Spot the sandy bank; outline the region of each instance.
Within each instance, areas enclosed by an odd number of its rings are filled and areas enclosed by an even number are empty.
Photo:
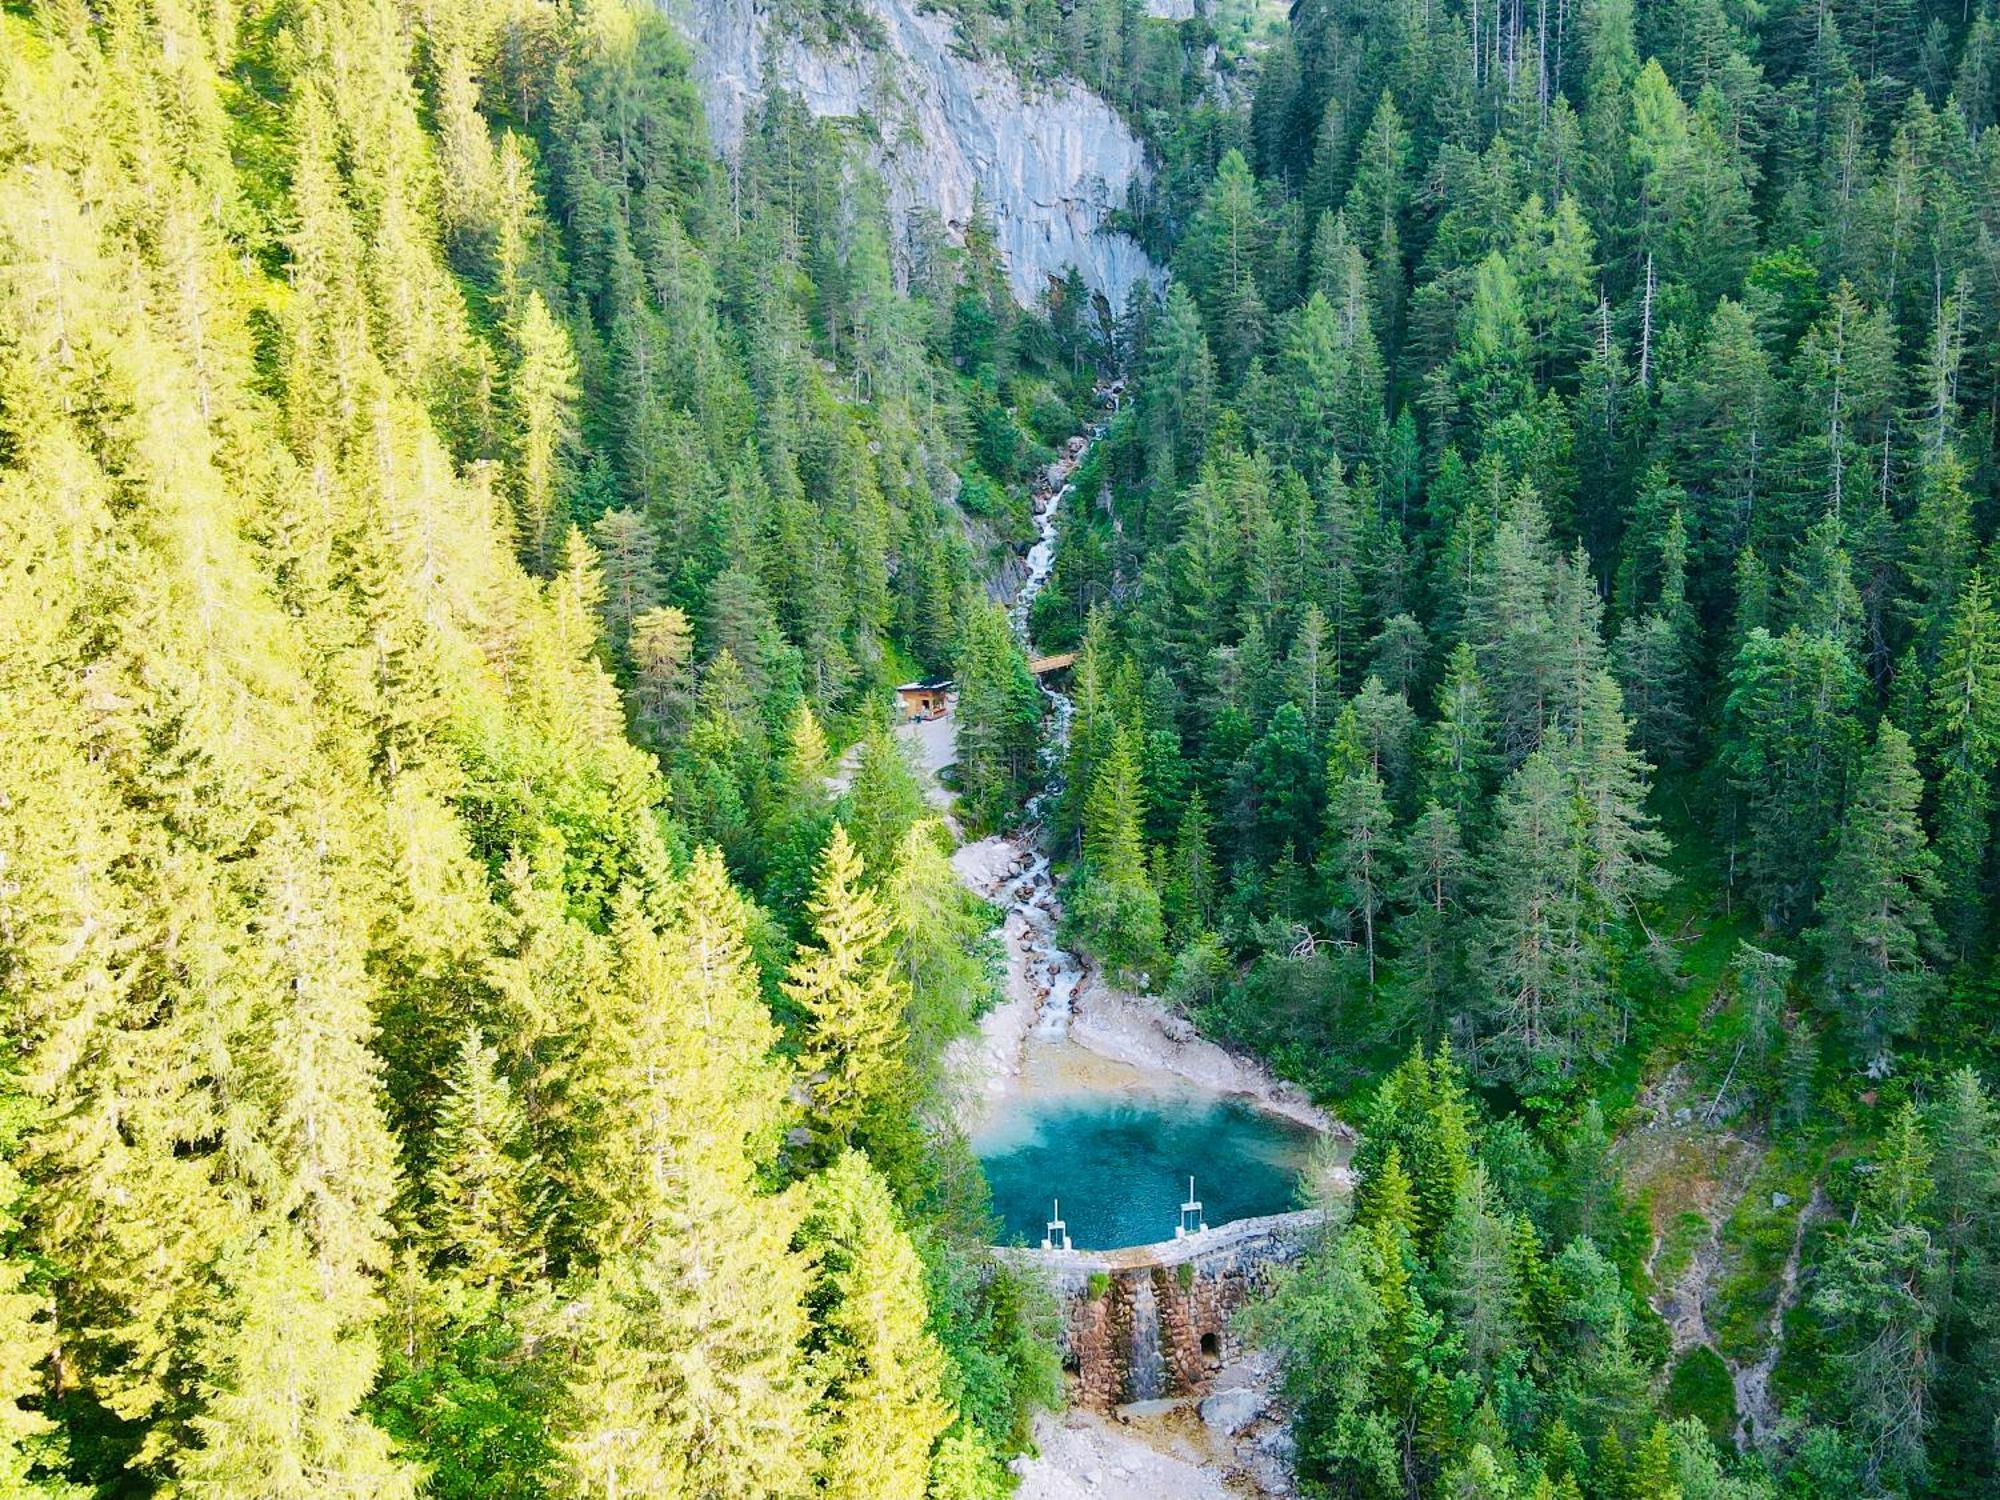
[[[978,1034],[956,1045],[950,1062],[969,1094],[1003,1097],[1021,1085],[1031,1051],[1064,1043],[1141,1073],[1164,1074],[1219,1094],[1241,1098],[1316,1130],[1342,1135],[1350,1133],[1295,1085],[1275,1077],[1257,1061],[1218,1045],[1153,997],[1132,994],[1109,984],[1094,965],[1055,947],[1055,929],[1061,913],[1048,889],[1044,862],[1016,835],[998,835],[961,846],[952,861],[971,890],[1008,908],[1001,932],[1007,961],[1003,1001],[983,1016]],[[1040,1024],[1052,994],[1061,995],[1064,982],[1073,982],[1066,1023],[1058,1030]]]
[[[1076,1012],[1070,1023],[1070,1040],[1096,1054],[1141,1068],[1166,1072],[1217,1093],[1249,1099],[1265,1109],[1324,1133],[1348,1134],[1348,1128],[1317,1107],[1299,1086],[1277,1078],[1253,1059],[1231,1051],[1201,1035],[1191,1022],[1173,1013],[1154,997],[1134,995],[1107,985],[1093,970],[1079,990]]]

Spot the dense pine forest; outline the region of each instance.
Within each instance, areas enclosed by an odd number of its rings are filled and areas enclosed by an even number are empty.
[[[994,914],[951,869],[952,835],[888,726],[890,688],[915,675],[957,682],[956,819],[971,833],[1014,825],[1045,778],[1046,705],[996,596],[1033,533],[1031,484],[1071,433],[1107,421],[1076,482],[1034,644],[1079,655],[1042,830],[1066,877],[1066,933],[1104,969],[1300,1082],[1359,1127],[1354,1193],[1244,1329],[1281,1355],[1303,1492],[1365,1500],[1836,1500],[2000,1493],[2000,1106],[1994,826],[2000,791],[2000,17],[1989,0],[1309,1],[1160,20],[1133,0],[951,5],[967,50],[1098,90],[1145,139],[1157,167],[1120,216],[1167,274],[1110,298],[1071,275],[1020,309],[987,226],[890,215],[861,122],[820,121],[774,85],[731,160],[715,156],[680,33],[635,0],[3,0],[0,43],[0,1495],[31,1497],[687,1497],[999,1500],[1062,1380],[1048,1294],[1003,1260],[945,1060],[997,993]],[[783,25],[867,43],[865,6],[787,5]]]
[[[1028,332],[983,246],[926,245],[915,297],[897,290],[880,197],[837,133],[777,99],[733,171],[713,160],[682,43],[661,17],[627,4],[145,3],[12,5],[0,13],[0,988],[5,997],[4,1493],[28,1496],[991,1496],[1056,1376],[1045,1302],[992,1264],[978,1174],[935,1111],[939,1052],[990,990],[984,911],[956,882],[914,776],[866,712],[901,675],[952,668],[1005,692],[1020,658],[976,583],[1025,525],[1024,467],[1071,429],[1072,367],[1045,321]],[[862,758],[837,803],[826,784],[834,729]]]
[[[1994,422],[2000,391],[2000,37],[1991,7],[1660,1],[1463,7],[1301,0],[1253,70],[1176,115],[1147,117],[1162,169],[1130,217],[1173,274],[1123,333],[1137,394],[1096,453],[1036,624],[1041,644],[1082,650],[1054,834],[1073,864],[1069,924],[1098,959],[1351,1108],[1363,1131],[1354,1215],[1260,1319],[1289,1357],[1303,1480],[1334,1496],[1991,1495],[2000,1481],[2000,1122],[1995,1115],[1994,798],[2000,749]],[[1737,1173],[1720,1214],[1698,1189]]]

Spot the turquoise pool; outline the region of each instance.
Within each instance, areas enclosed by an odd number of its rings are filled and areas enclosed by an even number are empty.
[[[1073,1247],[1107,1249],[1171,1239],[1191,1173],[1209,1226],[1298,1208],[1297,1185],[1311,1152],[1314,1134],[1304,1127],[1230,1099],[1190,1092],[1032,1094],[1014,1098],[972,1137],[972,1147],[984,1166],[1005,1243],[1040,1244],[1053,1199],[1059,1199]]]

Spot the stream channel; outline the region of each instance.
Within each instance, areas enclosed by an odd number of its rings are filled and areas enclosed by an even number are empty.
[[[1107,1055],[1072,1033],[1080,1012],[1107,991],[1092,967],[1058,940],[1061,911],[1039,817],[1060,773],[1072,708],[1070,698],[1044,676],[1050,723],[1042,790],[1028,804],[1022,829],[967,845],[956,862],[969,885],[1002,906],[1010,965],[1008,1003],[981,1028],[987,1090],[968,1120],[971,1145],[985,1168],[1004,1242],[1039,1246],[1059,1208],[1071,1248],[1105,1250],[1172,1239],[1177,1231],[1298,1208],[1299,1179],[1311,1161],[1318,1132],[1246,1095],[1227,1094],[1169,1068]],[[1009,611],[1013,630],[1026,650],[1031,605],[1052,572],[1064,506],[1074,490],[1074,475],[1106,428],[1100,421],[1056,463],[1035,496],[1036,541],[1027,556],[1025,580]],[[1200,1212],[1183,1215],[1191,1181]],[[1143,1039],[1119,1051],[1126,1057],[1146,1049]],[[1115,387],[1100,394],[1115,409]]]

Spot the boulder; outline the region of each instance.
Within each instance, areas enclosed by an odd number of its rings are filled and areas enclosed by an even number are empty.
[[[1255,1450],[1288,1467],[1295,1460],[1296,1442],[1289,1424],[1277,1424],[1256,1438],[1254,1444]]]
[[[1253,1388],[1243,1387],[1214,1392],[1200,1401],[1198,1411],[1203,1422],[1212,1432],[1225,1436],[1232,1436],[1258,1419],[1267,1408],[1266,1394]]]

